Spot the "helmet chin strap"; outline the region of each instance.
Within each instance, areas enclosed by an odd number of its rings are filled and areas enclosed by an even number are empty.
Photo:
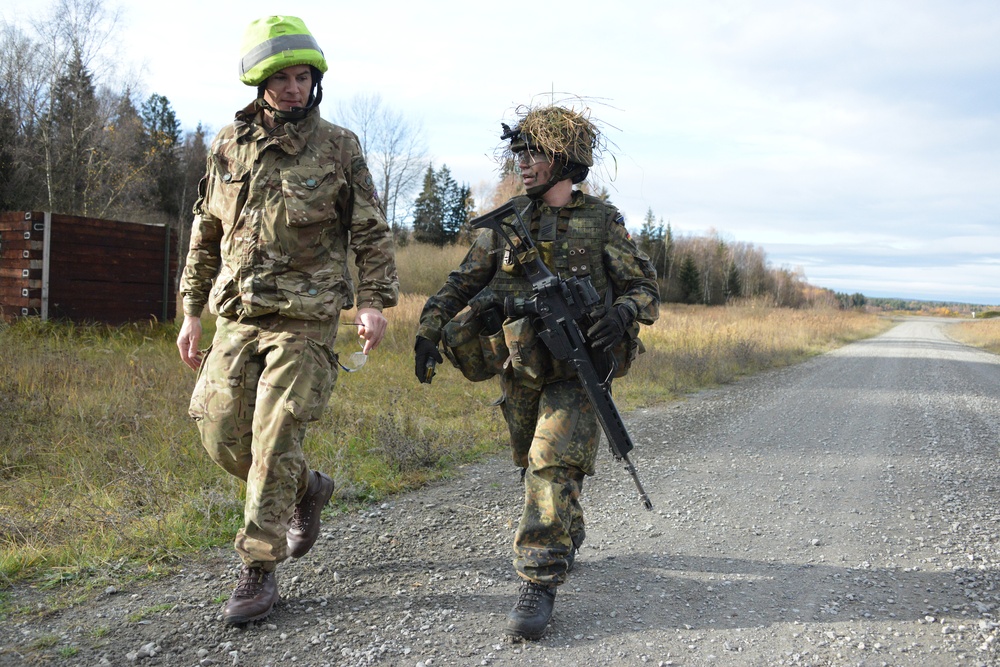
[[[538,185],[536,185],[526,189],[526,195],[533,200],[540,200],[558,181],[551,178],[545,183]]]
[[[574,184],[578,183],[585,179],[588,169],[575,164],[560,161],[555,164],[549,179],[545,183],[531,187],[526,189],[526,195],[530,198],[536,200],[541,199],[554,185],[563,180],[567,179],[571,179]]]
[[[305,118],[312,109],[319,105],[322,99],[322,87],[321,82],[317,82],[315,86],[315,93],[311,92],[309,100],[305,107],[293,107],[288,110],[282,110],[276,109],[266,102],[263,95],[263,90],[259,91],[257,103],[259,107],[271,113],[277,123],[298,122]]]

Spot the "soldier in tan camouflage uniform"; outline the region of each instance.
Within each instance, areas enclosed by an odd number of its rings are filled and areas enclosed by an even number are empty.
[[[523,472],[525,491],[523,511],[514,541],[514,566],[521,579],[520,597],[508,617],[504,632],[516,638],[536,639],[541,637],[551,616],[557,586],[564,583],[585,535],[580,497],[584,476],[593,474],[601,430],[595,413],[574,371],[549,356],[528,318],[506,318],[501,334],[487,330],[478,338],[484,352],[477,358],[464,346],[451,348],[450,332],[458,331],[454,341],[467,339],[454,324],[465,321],[460,313],[484,312],[503,299],[530,297],[531,286],[514,257],[494,231],[481,232],[458,269],[451,273],[444,287],[427,301],[421,315],[415,346],[417,378],[425,382],[428,360],[441,361],[438,342],[467,377],[478,381],[491,373],[479,371],[483,365],[499,375],[503,396],[502,411],[508,425],[514,462]],[[586,328],[592,350],[613,352],[620,361],[619,375],[625,372],[638,347],[638,323],[651,324],[658,316],[658,292],[653,265],[632,241],[617,208],[572,188],[587,176],[600,133],[583,114],[556,105],[522,111],[519,124],[503,136],[512,141],[505,154],[516,159],[528,197],[514,198],[518,210],[533,201],[531,220],[525,220],[545,262],[553,272],[564,277],[588,275],[606,304],[605,312]],[[505,353],[496,354],[498,343]]]
[[[355,133],[320,118],[321,80],[328,63],[300,18],[274,15],[251,23],[244,36],[240,72],[243,83],[257,87],[257,97],[214,139],[196,206],[190,246],[181,284],[185,319],[177,343],[183,362],[200,371],[189,407],[208,453],[221,468],[247,482],[243,525],[234,543],[243,565],[239,582],[223,613],[227,623],[239,624],[267,617],[278,598],[275,567],[288,557],[302,557],[315,542],[320,526],[320,511],[333,494],[333,482],[327,475],[308,469],[302,449],[306,424],[321,417],[336,379],[338,359],[333,350],[341,310],[355,306],[355,294],[347,266],[349,248],[355,252],[358,274],[356,322],[366,355],[379,344],[388,326],[381,309],[396,305],[398,288],[391,235]],[[206,303],[218,318],[215,338],[204,356],[199,350],[200,316]]]

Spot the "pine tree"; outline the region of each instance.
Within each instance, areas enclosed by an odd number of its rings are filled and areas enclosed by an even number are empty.
[[[668,285],[674,270],[674,266],[673,257],[675,248],[675,244],[671,224],[667,223],[664,233],[663,244],[664,250],[662,259],[660,264],[656,266],[660,280],[663,285]],[[663,223],[661,217],[661,227]]]
[[[637,245],[650,259],[654,267],[659,271],[661,266],[665,264],[666,247],[665,242],[666,233],[662,220],[657,224],[652,208],[648,209],[638,236]]]
[[[51,211],[75,214],[86,213],[84,202],[86,164],[92,146],[97,123],[96,93],[91,74],[83,62],[79,52],[74,52],[63,73],[56,81],[53,92],[53,106],[49,111],[45,123],[49,197],[49,207]]]
[[[469,218],[471,191],[467,184],[458,185],[446,164],[436,172],[430,166],[425,175],[423,189],[414,203],[413,234],[415,240],[440,246],[457,241],[465,229]]]
[[[729,267],[727,272],[725,294],[727,301],[741,297],[741,282],[739,269],[735,262],[730,262]]]
[[[685,255],[681,264],[678,276],[679,287],[682,301],[689,304],[693,304],[701,302],[702,298],[701,289],[701,276],[694,259],[691,255]]]
[[[147,132],[127,90],[118,100],[107,121],[101,129],[87,169],[86,208],[91,214],[100,217],[113,217],[131,219],[140,211],[146,211],[155,197],[156,184],[149,174],[151,161],[147,154]]]
[[[460,188],[452,176],[450,170],[447,165],[443,165],[437,173],[436,181],[441,204],[441,227],[444,243],[450,243],[454,242],[461,230],[464,223],[464,207],[461,207],[461,195]]]
[[[443,212],[443,225],[447,243],[455,243],[466,229],[469,217],[471,190],[467,184],[459,184],[453,179],[447,166],[444,165],[439,173],[439,186],[442,200]]]
[[[198,123],[195,132],[188,132],[180,149],[180,159],[181,187],[176,193],[177,198],[178,218],[182,223],[190,223],[193,206],[197,197],[198,185],[204,172],[208,153],[208,138],[202,124]]]
[[[651,257],[654,251],[653,247],[655,234],[655,217],[652,208],[649,206],[638,235],[637,244],[641,250]]]
[[[152,177],[156,183],[156,196],[155,207],[174,218],[178,213],[178,190],[183,188],[181,171],[178,156],[181,133],[179,123],[168,99],[163,95],[152,94],[142,106],[141,116],[146,132]]]
[[[414,204],[413,223],[413,236],[416,241],[441,246],[445,245],[446,239],[443,223],[443,212],[444,208],[437,176],[434,171],[433,166],[429,166],[425,175],[423,187]]]

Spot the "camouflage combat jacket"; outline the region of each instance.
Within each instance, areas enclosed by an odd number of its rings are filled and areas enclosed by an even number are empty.
[[[532,235],[538,243],[543,220],[551,215],[557,219],[555,240],[542,255],[550,269],[562,276],[589,275],[599,294],[606,298],[609,288],[615,304],[624,304],[634,315],[637,322],[649,325],[657,319],[659,299],[655,270],[648,258],[633,242],[624,225],[624,218],[614,206],[575,190],[570,203],[558,210],[543,204],[535,208],[531,222]],[[440,343],[442,328],[488,285],[499,296],[530,296],[531,284],[523,275],[501,270],[507,256],[504,241],[492,231],[484,230],[477,238],[458,269],[450,274],[444,286],[426,302],[421,315],[417,335]],[[591,265],[588,257],[593,257],[597,260]]]
[[[355,290],[347,267],[349,247],[354,250],[358,269],[357,306],[380,309],[397,304],[398,285],[391,234],[355,133],[323,120],[316,109],[298,123],[289,123],[271,135],[264,128],[254,103],[237,114],[235,122],[223,129],[213,142],[195,208],[190,247],[180,287],[185,315],[199,316],[207,302],[213,314],[239,319],[276,313],[292,319],[324,320],[336,317],[341,309],[353,307]]]

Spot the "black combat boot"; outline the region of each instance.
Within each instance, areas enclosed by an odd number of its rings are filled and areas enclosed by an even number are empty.
[[[301,502],[296,505],[286,539],[289,555],[295,559],[304,556],[311,548],[319,535],[321,511],[331,497],[334,490],[334,482],[330,477],[318,471],[311,471],[311,479],[306,493]]]
[[[511,637],[534,640],[541,638],[552,615],[556,591],[556,587],[523,580],[520,588],[518,601],[508,616],[505,633]]]
[[[261,567],[250,567],[243,565],[237,585],[223,612],[223,617],[226,623],[237,625],[263,619],[270,614],[279,597],[275,572],[265,572]]]

